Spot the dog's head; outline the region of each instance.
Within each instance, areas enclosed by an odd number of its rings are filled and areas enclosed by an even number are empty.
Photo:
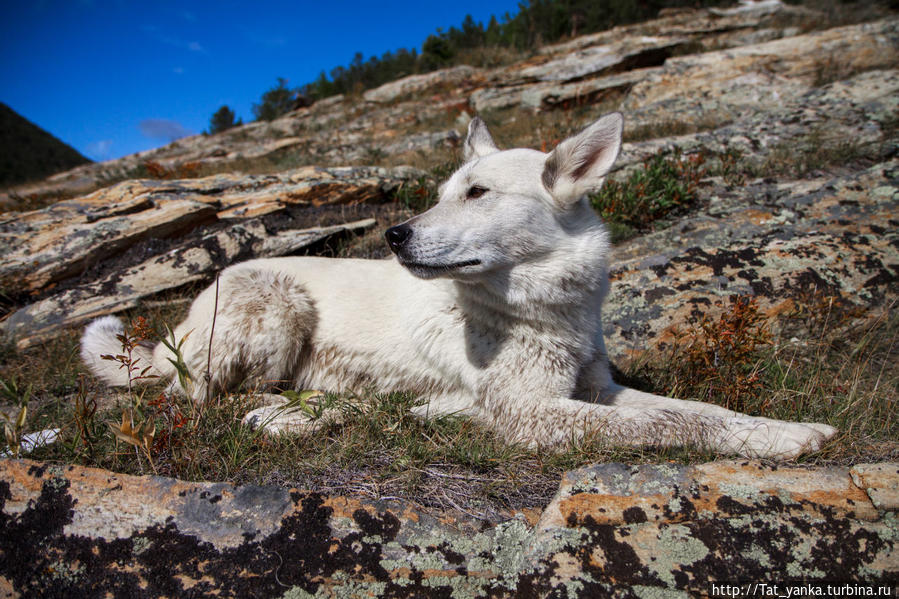
[[[481,275],[522,264],[539,262],[540,258],[567,243],[573,248],[572,241],[580,232],[602,230],[598,219],[583,199],[586,194],[599,188],[620,150],[623,120],[620,113],[613,113],[603,117],[578,134],[563,141],[549,154],[527,149],[499,150],[480,117],[471,121],[463,148],[465,163],[439,188],[439,202],[427,211],[385,232],[388,244],[403,266],[420,278],[448,277],[465,280],[477,280]]]

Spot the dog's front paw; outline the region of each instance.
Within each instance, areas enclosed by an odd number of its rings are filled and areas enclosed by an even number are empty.
[[[785,460],[794,458],[802,454],[817,451],[832,437],[838,432],[836,428],[824,424],[814,423],[795,423],[764,419],[744,418],[729,419],[723,436],[720,440],[721,449],[751,458],[769,458]]]

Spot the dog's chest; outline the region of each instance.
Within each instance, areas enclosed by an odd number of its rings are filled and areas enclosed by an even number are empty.
[[[520,375],[533,370],[540,376],[567,375],[578,370],[584,358],[582,354],[589,353],[590,348],[586,347],[583,334],[577,333],[567,326],[555,326],[527,321],[496,312],[486,311],[473,312],[464,310],[457,305],[451,305],[418,322],[410,334],[416,349],[426,361],[446,374],[461,369],[477,372],[495,372],[507,377],[509,373]]]

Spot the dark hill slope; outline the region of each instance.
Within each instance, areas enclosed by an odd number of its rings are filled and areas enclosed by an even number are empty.
[[[28,181],[37,180],[91,161],[71,147],[18,114],[5,104],[0,103],[0,188]]]

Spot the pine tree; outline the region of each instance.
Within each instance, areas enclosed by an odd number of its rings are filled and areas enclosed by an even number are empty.
[[[222,105],[212,116],[210,120],[209,133],[214,134],[220,133],[236,126],[242,125],[242,121],[239,119],[235,121],[235,113],[226,105]]]
[[[286,79],[279,77],[277,85],[267,91],[262,95],[260,104],[254,104],[252,109],[257,121],[271,121],[289,112],[294,106],[297,95],[297,91],[288,88]]]

